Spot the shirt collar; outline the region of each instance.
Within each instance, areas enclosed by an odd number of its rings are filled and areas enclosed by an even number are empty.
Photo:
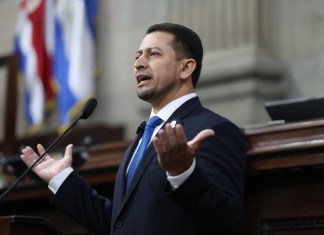
[[[156,114],[153,112],[153,108],[151,111],[150,117],[154,116],[155,115],[159,116],[164,122],[184,103],[190,99],[195,97],[198,95],[195,93],[192,93],[185,95],[169,103],[165,106]]]

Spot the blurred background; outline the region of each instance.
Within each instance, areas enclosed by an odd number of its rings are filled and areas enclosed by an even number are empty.
[[[203,42],[205,53],[202,74],[197,91],[203,103],[212,110],[227,117],[241,127],[246,127],[267,124],[269,117],[264,108],[264,102],[292,98],[321,96],[324,92],[324,2],[319,0],[156,0],[98,0],[95,18],[95,50],[96,70],[94,74],[94,96],[98,101],[98,107],[89,122],[98,122],[113,126],[125,126],[124,136],[128,139],[133,138],[138,124],[149,116],[149,105],[137,99],[133,74],[134,55],[147,27],[155,23],[164,22],[173,22],[183,24],[198,32]],[[0,46],[0,57],[13,53],[19,11],[21,0],[0,0],[1,29]],[[23,82],[18,83],[17,121],[16,136],[24,136],[29,127],[24,111],[24,102]],[[58,111],[54,111],[50,116],[43,120],[46,129],[60,127]],[[6,70],[0,69],[0,94],[6,94]],[[5,98],[1,98],[0,107],[3,114]],[[0,136],[3,140],[3,125],[0,125]],[[80,52],[80,56],[84,58],[90,57],[84,52]],[[84,83],[83,78],[79,76],[80,84]],[[1,124],[5,115],[0,115]]]

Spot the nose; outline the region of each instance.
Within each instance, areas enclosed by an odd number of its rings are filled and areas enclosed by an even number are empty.
[[[138,70],[145,68],[147,68],[147,62],[144,55],[140,55],[142,56],[139,56],[136,60],[134,64],[134,68]]]

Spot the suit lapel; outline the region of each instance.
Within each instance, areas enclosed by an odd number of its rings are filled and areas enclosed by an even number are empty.
[[[124,157],[119,167],[116,177],[114,191],[114,195],[113,212],[117,213],[121,208],[122,203],[124,199],[126,186],[126,172],[128,165],[133,153],[135,150],[139,141],[143,134],[143,132],[140,132],[125,152]]]

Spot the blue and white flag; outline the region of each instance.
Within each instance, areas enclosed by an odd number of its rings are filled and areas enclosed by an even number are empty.
[[[95,19],[97,11],[97,0],[57,0],[55,12],[55,31],[54,54],[54,74],[58,84],[58,102],[60,113],[60,121],[61,125],[67,125],[75,116],[88,98],[94,95],[95,89],[95,71],[96,67],[95,56]]]

